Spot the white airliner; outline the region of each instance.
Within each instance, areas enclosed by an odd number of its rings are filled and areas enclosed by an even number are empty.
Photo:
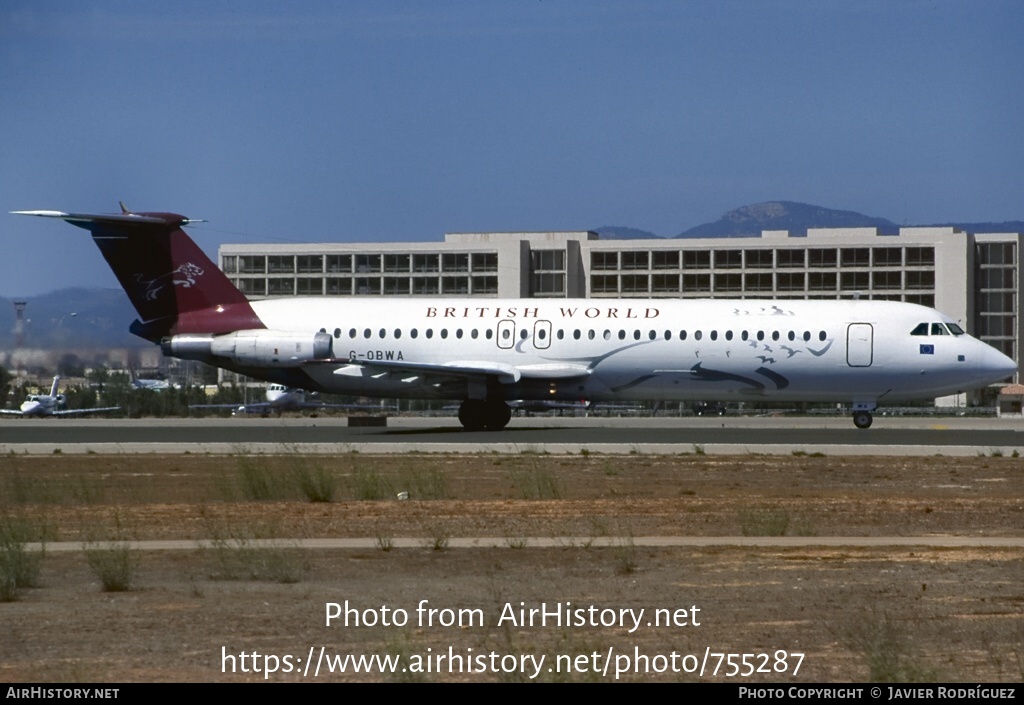
[[[851,405],[856,427],[868,428],[876,405],[948,395],[999,382],[1016,372],[1016,362],[966,333],[955,321],[933,309],[908,303],[860,300],[824,301],[786,300],[556,299],[290,297],[249,302],[181,229],[191,220],[174,213],[132,213],[122,206],[122,213],[111,215],[22,210],[20,214],[59,218],[89,231],[140,315],[129,330],[159,345],[166,356],[197,360],[289,387],[358,396],[457,400],[461,424],[471,430],[503,428],[511,418],[508,400],[613,401],[681,400],[842,402]]]
[[[26,417],[31,416],[73,416],[116,411],[120,410],[120,407],[110,407],[83,409],[67,410],[62,408],[66,400],[65,396],[58,393],[60,376],[54,376],[49,394],[29,394],[18,410],[0,409],[0,414]]]

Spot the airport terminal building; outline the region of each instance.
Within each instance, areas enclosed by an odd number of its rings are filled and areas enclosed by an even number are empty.
[[[505,298],[774,298],[822,299],[861,298],[908,301],[934,307],[957,320],[964,329],[1016,360],[1020,361],[1021,317],[1020,233],[972,234],[946,227],[938,228],[902,228],[898,235],[880,235],[875,228],[809,229],[804,237],[784,231],[763,231],[759,237],[692,239],[602,239],[594,232],[506,232],[446,234],[443,243],[391,243],[227,244],[219,249],[220,266],[247,297],[310,296],[463,296]]]

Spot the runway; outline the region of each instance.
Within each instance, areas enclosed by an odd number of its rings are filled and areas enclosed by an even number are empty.
[[[136,420],[80,419],[17,419],[0,421],[0,453],[138,453],[142,452],[187,453],[279,452],[283,450],[331,453],[358,451],[376,453],[430,452],[570,453],[749,454],[823,453],[829,455],[1008,455],[1024,453],[1024,422],[1019,419],[877,417],[872,429],[858,430],[847,417],[584,418],[566,417],[514,418],[507,429],[497,432],[465,432],[454,418],[389,418],[386,426],[350,427],[344,417],[314,418],[265,418],[146,419]]]

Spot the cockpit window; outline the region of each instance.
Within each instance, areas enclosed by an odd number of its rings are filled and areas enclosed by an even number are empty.
[[[941,323],[931,323],[931,335],[935,336],[942,335],[948,335],[948,331],[944,328],[946,327]]]
[[[916,336],[928,336],[929,324],[927,323],[920,323],[911,331],[911,335]]]
[[[954,336],[963,335],[966,333],[961,327],[954,323],[948,323],[946,324],[950,331]]]

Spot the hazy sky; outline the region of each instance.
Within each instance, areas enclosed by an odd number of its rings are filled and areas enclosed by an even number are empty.
[[[904,223],[1024,219],[1024,4],[1016,0],[903,2],[787,1],[714,2],[533,0],[520,2],[210,2],[0,0],[0,280],[0,296],[24,296],[72,285],[117,287],[86,232],[58,222],[6,215],[15,209],[115,212],[120,199],[136,210],[168,210],[211,221],[192,232],[212,257],[221,242],[440,240],[446,231],[574,230],[621,224],[669,236],[742,205],[778,198],[864,212]]]

